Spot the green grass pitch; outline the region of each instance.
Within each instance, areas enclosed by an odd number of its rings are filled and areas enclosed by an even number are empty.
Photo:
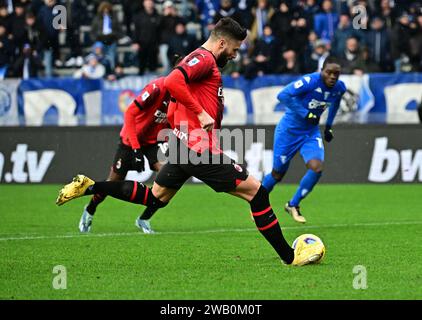
[[[327,254],[322,264],[299,267],[283,266],[275,252],[259,233],[251,220],[247,203],[225,194],[218,194],[204,186],[186,185],[166,208],[156,214],[151,224],[159,234],[143,235],[134,227],[134,220],[143,208],[109,198],[98,209],[90,235],[79,234],[77,227],[83,207],[89,198],[75,200],[59,208],[54,204],[60,185],[34,185],[28,186],[0,185],[0,299],[253,299],[422,299],[422,242],[421,238],[422,218],[422,185],[328,185],[320,184],[302,204],[303,212],[309,222],[305,225],[299,225],[280,209],[295,190],[296,186],[284,185],[275,189],[271,195],[271,201],[289,243],[302,233],[313,233],[321,237],[326,244]],[[57,274],[52,271],[57,264],[66,267],[66,289],[53,289],[53,282]],[[356,289],[353,284],[364,284],[364,272],[353,268],[360,265],[365,267],[367,288]]]

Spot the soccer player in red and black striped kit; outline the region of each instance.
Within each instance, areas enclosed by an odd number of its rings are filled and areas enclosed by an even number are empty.
[[[161,77],[150,82],[141,92],[128,107],[124,115],[124,124],[120,132],[120,140],[107,181],[124,181],[128,170],[134,170],[141,172],[145,170],[144,155],[147,159],[152,170],[158,172],[164,163],[159,162],[160,152],[163,160],[167,146],[167,142],[157,140],[158,134],[161,130],[169,127],[167,117],[168,105],[170,101],[170,95],[168,91],[164,86],[165,78]],[[91,228],[94,215],[97,207],[105,199],[106,194],[99,192],[93,195],[89,204],[85,206],[79,225],[80,232],[89,232]],[[145,233],[154,233],[150,225],[149,220],[152,215],[157,209],[151,207],[147,207],[141,216],[135,221],[135,225]]]
[[[152,188],[136,182],[96,182],[83,175],[76,176],[73,182],[63,187],[59,194],[56,203],[60,205],[74,198],[99,192],[122,200],[158,208],[165,207],[189,177],[194,176],[218,192],[225,192],[246,200],[250,205],[252,214],[258,229],[275,250],[285,264],[301,265],[309,263],[318,255],[314,247],[308,248],[301,246],[292,249],[283,236],[280,226],[270,204],[268,193],[258,180],[248,174],[245,166],[237,164],[220,151],[213,129],[220,129],[223,110],[222,82],[219,68],[223,67],[228,61],[235,58],[242,42],[246,36],[246,30],[231,18],[222,18],[215,26],[208,39],[202,46],[190,54],[166,77],[165,86],[172,96],[172,101],[169,108],[169,115],[172,119],[173,132],[177,138],[178,143],[170,146],[169,161],[160,170]],[[208,160],[198,163],[190,158],[183,158],[182,151],[183,147],[187,148],[190,155],[197,155],[200,160]]]

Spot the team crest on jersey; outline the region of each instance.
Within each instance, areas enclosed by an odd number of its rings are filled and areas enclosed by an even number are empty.
[[[243,172],[243,168],[239,165],[235,163],[236,164],[233,164],[235,169],[239,172]]]
[[[146,91],[142,94],[141,99],[143,102],[150,96],[150,95],[148,91]]]
[[[312,99],[308,104],[308,108],[311,109],[315,109],[322,108],[324,110],[330,106],[331,104],[330,102],[315,100],[317,99]]]
[[[155,114],[154,112],[155,119],[155,123],[163,123],[167,122],[167,115],[166,113],[161,111],[162,110],[156,110]]]
[[[198,58],[194,57],[193,59],[188,62],[188,66],[192,67],[193,66],[199,63],[200,61]]]
[[[303,81],[301,80],[299,80],[294,83],[294,88],[297,89],[303,86]]]

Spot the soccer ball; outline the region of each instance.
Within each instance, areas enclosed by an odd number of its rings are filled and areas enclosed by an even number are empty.
[[[322,244],[322,249],[321,255],[319,259],[315,261],[312,262],[314,263],[318,263],[322,261],[325,255],[325,250],[326,252],[325,246],[321,239],[317,236],[313,234],[303,234],[301,235],[295,239],[292,245],[293,249],[295,249],[299,242],[303,242],[305,246],[306,245],[312,245],[316,243],[318,243]]]

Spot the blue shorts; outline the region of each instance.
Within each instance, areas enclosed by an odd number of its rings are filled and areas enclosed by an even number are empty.
[[[290,161],[299,150],[305,164],[314,159],[324,162],[324,144],[318,127],[310,132],[294,134],[290,132],[279,124],[276,128],[274,138],[273,170],[280,173],[286,172],[289,166]]]

